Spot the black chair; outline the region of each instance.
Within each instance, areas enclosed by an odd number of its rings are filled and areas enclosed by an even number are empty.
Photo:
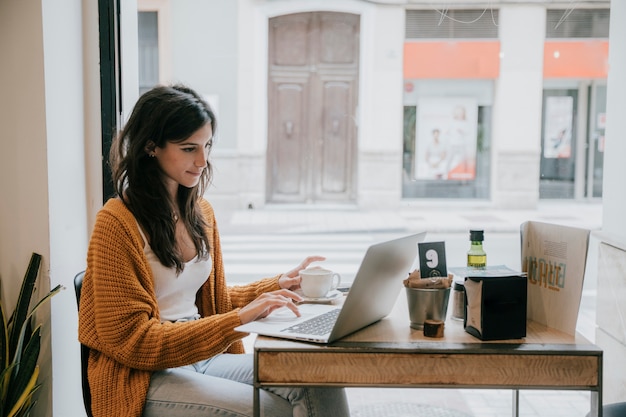
[[[602,409],[602,413],[603,417],[626,417],[626,402],[619,403],[615,403],[603,405]],[[592,414],[588,412],[587,417],[588,417]]]
[[[85,410],[88,417],[93,417],[91,410],[91,396],[89,384],[87,376],[87,369],[89,353],[89,348],[81,343],[81,371],[82,391]],[[74,284],[77,302],[77,306],[79,309],[82,285],[84,276],[84,270],[74,277]]]

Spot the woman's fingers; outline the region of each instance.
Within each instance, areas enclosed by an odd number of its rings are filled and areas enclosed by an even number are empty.
[[[301,315],[297,306],[295,300],[289,297],[281,295],[273,295],[268,297],[263,297],[260,307],[259,314],[255,319],[267,317],[269,315],[274,311],[279,309],[285,307],[289,309],[298,317]]]
[[[251,321],[268,316],[273,311],[282,307],[286,307],[293,311],[295,315],[299,317],[300,313],[296,304],[304,299],[297,294],[287,289],[283,289],[263,294],[239,311],[240,319],[244,324]]]
[[[285,275],[289,276],[291,278],[297,277],[300,270],[305,269],[311,264],[311,263],[316,262],[324,261],[326,258],[322,256],[314,255],[313,256],[309,256],[302,261],[298,266],[284,274]]]
[[[306,258],[295,268],[283,274],[279,279],[279,284],[281,288],[294,290],[299,288],[300,284],[300,280],[299,271],[307,268],[311,263],[316,262],[324,261],[326,258],[322,256],[314,255]]]
[[[268,294],[276,294],[281,296],[290,301],[295,302],[299,302],[303,301],[303,298],[298,294],[288,289],[283,289],[275,291],[274,291]]]
[[[289,298],[288,297],[286,304],[283,306],[285,306],[291,310],[298,318],[299,316],[300,318],[301,314],[293,299]]]
[[[265,294],[268,296],[266,302],[270,305],[266,315],[268,315],[273,311],[277,309],[282,307],[286,307],[293,311],[296,316],[300,317],[300,313],[296,304],[298,302],[303,301],[303,298],[296,293],[292,291],[285,289],[280,290]]]
[[[286,275],[283,275],[279,280],[279,284],[282,288],[290,290],[295,290],[299,288],[300,288],[300,283],[301,279],[299,275],[295,277],[290,277]]]
[[[315,255],[313,256],[308,256],[299,266],[298,271],[302,269],[306,269],[311,263],[315,262],[324,261],[326,258],[322,256]]]

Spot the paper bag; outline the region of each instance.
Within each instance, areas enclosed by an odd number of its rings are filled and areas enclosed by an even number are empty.
[[[527,273],[528,281],[528,315],[529,319],[572,335],[575,333],[582,292],[589,241],[590,230],[532,221],[521,224],[521,259],[522,271]]]

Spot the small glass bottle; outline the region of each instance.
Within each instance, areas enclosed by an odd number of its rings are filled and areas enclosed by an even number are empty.
[[[483,248],[484,233],[483,230],[470,230],[470,238],[471,244],[470,249],[467,253],[467,266],[475,268],[486,268],[487,255]]]

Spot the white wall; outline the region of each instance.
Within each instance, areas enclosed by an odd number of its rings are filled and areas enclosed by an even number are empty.
[[[626,2],[622,0],[612,0],[611,5],[610,37],[609,50],[609,70],[607,80],[607,121],[605,133],[604,171],[603,194],[603,232],[612,235],[612,238],[626,246],[626,194],[624,186],[624,178],[626,178],[626,165],[623,160],[626,155],[626,118],[623,113],[626,108],[626,51],[626,27],[623,23],[626,19]]]
[[[367,15],[361,25],[362,49],[359,106],[360,117],[358,127],[358,174],[357,185],[359,206],[370,208],[394,206],[401,201],[403,149],[403,50],[405,35],[405,14],[403,6],[383,7],[378,6]]]
[[[79,416],[85,414],[81,399],[79,347],[77,339],[77,310],[73,286],[73,276],[85,267],[87,243],[95,212],[101,205],[101,150],[99,91],[99,50],[97,5],[87,0],[74,0],[61,2],[46,0],[43,4],[46,109],[50,239],[50,285],[62,284],[67,288],[52,300],[52,356],[53,360],[52,387],[52,414],[59,416]]]
[[[185,0],[171,2],[172,52],[172,79],[186,84],[205,95],[217,95],[221,111],[218,121],[217,140],[214,145],[218,149],[233,149],[236,145],[237,118],[238,114],[236,109],[237,97],[237,75],[238,49],[237,2],[232,0]]]
[[[137,14],[138,6],[136,0],[125,0],[120,2],[120,20],[121,42],[120,49],[121,61],[123,66],[121,79],[122,103],[121,115],[117,129],[120,131],[122,126],[129,117],[138,98],[139,92],[138,67],[138,18]]]
[[[3,292],[2,296],[5,312],[10,315],[15,306],[24,274],[32,252],[37,252],[43,256],[38,285],[45,292],[49,289],[50,241],[49,230],[47,156],[44,65],[42,22],[42,6],[40,2],[20,2],[1,0],[0,5],[0,48],[2,59],[0,66],[0,89],[2,97],[0,101],[0,137],[2,148],[0,155],[0,231],[0,276]],[[49,415],[45,412],[50,406],[52,367],[50,361],[50,325],[43,325],[42,330],[42,351],[40,355],[40,380],[44,385],[40,393],[40,403],[35,411],[39,415]],[[49,311],[44,311],[36,318],[45,324],[49,320]]]
[[[626,106],[626,81],[623,76],[626,72],[626,27],[622,24],[626,18],[626,2],[619,0],[613,0],[611,4],[609,59],[609,70],[607,82],[607,109],[606,136],[604,159],[603,206],[603,221],[601,233],[596,234],[600,241],[598,256],[598,280],[596,320],[597,321],[596,342],[603,350],[604,371],[603,376],[603,403],[623,402],[626,395],[626,331],[624,299],[626,295],[626,222],[623,217],[626,210],[626,194],[624,190],[624,178],[626,178],[626,165],[623,160],[626,153],[626,119],[623,114],[623,110]]]
[[[83,268],[86,250],[87,229],[84,137],[85,128],[83,104],[82,30],[81,1],[75,0],[59,3],[53,0],[42,1],[44,51],[44,79],[46,136],[42,138],[47,154],[48,217],[50,238],[49,246],[50,286],[62,283],[67,288],[52,300],[52,350],[45,352],[53,358],[52,380],[48,380],[48,386],[52,386],[52,404],[55,415],[80,415],[81,405],[63,399],[80,393],[79,348],[77,341],[77,311],[71,278],[79,269]]]
[[[545,7],[541,5],[502,5],[499,10],[499,34],[501,45],[500,76],[496,83],[496,95],[494,103],[493,147],[492,198],[498,208],[535,208],[539,197],[539,171],[543,80],[543,47],[545,36]]]
[[[171,2],[172,64],[172,81],[185,83],[203,95],[211,96],[220,105],[216,108],[218,124],[212,155],[215,180],[207,196],[214,203],[218,203],[222,206],[239,206],[231,201],[237,200],[237,195],[242,177],[237,165],[237,159],[231,159],[237,152],[238,129],[250,123],[251,112],[247,111],[243,113],[238,109],[239,92],[243,87],[238,82],[239,45],[241,37],[238,22],[238,2],[231,0],[186,0]]]

